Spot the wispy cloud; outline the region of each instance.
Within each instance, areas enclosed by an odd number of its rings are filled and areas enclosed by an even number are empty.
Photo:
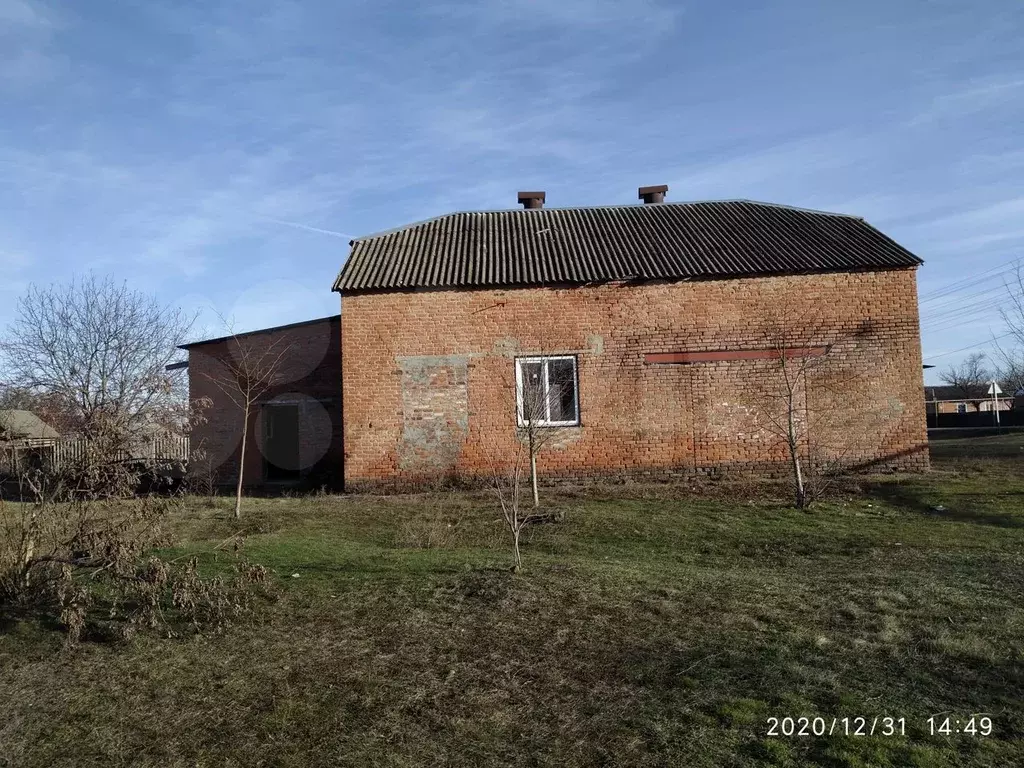
[[[297,222],[287,221],[266,217],[263,220],[273,223],[313,233],[346,239],[353,239],[357,236],[342,232],[318,227],[311,226]]]
[[[53,19],[51,15],[41,4],[24,0],[0,0],[0,29],[9,26],[24,31],[34,29],[50,29],[53,25]]]
[[[454,210],[509,207],[520,188],[546,189],[551,206],[634,202],[640,184],[669,183],[671,199],[750,197],[862,214],[929,260],[921,284],[956,278],[962,255],[986,264],[1018,246],[1020,145],[1012,127],[1023,122],[1021,20],[1013,14],[934,4],[925,11],[886,4],[852,7],[796,1],[758,11],[657,0],[489,0],[419,4],[366,0],[217,0],[186,4],[164,0],[120,4],[117,9],[66,0],[0,0],[0,87],[6,99],[0,158],[0,252],[26,259],[17,279],[62,275],[88,267],[117,273],[166,297],[231,313],[248,301],[247,324],[286,322],[334,311],[329,285],[347,251],[346,239]],[[263,289],[281,278],[309,290]]]
[[[33,0],[0,0],[0,89],[20,89],[39,84],[52,76],[58,68],[58,58],[51,49],[52,37],[59,24],[57,17],[50,9]]]
[[[913,127],[937,121],[966,119],[989,110],[1016,109],[1024,93],[1024,77],[1011,77],[1000,76],[968,81],[961,86],[936,96],[925,108],[909,121]]]

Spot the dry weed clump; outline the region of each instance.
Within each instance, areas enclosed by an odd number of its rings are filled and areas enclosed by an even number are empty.
[[[457,545],[463,515],[458,505],[452,502],[452,494],[445,497],[431,499],[422,513],[404,520],[399,525],[396,532],[396,543],[398,547],[417,549],[451,549]]]
[[[270,595],[266,569],[246,563],[236,551],[232,574],[201,577],[198,558],[167,560],[153,553],[172,544],[165,525],[182,503],[179,497],[136,496],[136,490],[147,467],[118,460],[117,434],[100,431],[81,458],[58,471],[46,466],[18,467],[19,502],[0,502],[0,605],[7,614],[57,620],[67,633],[67,645],[74,645],[83,639],[128,639],[141,629],[159,629],[172,637],[187,628],[220,627],[248,610],[258,594]]]

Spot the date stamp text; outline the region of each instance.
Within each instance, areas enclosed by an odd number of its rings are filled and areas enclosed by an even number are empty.
[[[866,737],[871,736],[894,737],[907,736],[908,718],[889,716],[860,716],[838,717],[808,716],[790,717],[767,717],[766,726],[766,736],[790,738],[836,736]],[[924,731],[931,736],[956,736],[983,737],[992,736],[994,729],[993,720],[987,715],[973,714],[960,716],[948,715],[938,715],[927,718],[924,724]]]

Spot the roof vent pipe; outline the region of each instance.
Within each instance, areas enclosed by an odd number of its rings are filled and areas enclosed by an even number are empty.
[[[659,185],[655,186],[639,187],[639,199],[643,200],[644,204],[656,204],[664,202],[665,193],[669,190],[667,185]]]
[[[524,191],[518,193],[518,202],[523,205],[524,209],[541,209],[546,199],[545,191]]]

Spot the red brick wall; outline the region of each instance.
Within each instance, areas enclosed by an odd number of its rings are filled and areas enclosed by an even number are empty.
[[[244,484],[250,486],[264,483],[263,421],[262,406],[268,403],[293,403],[299,405],[299,464],[298,471],[313,484],[341,485],[342,456],[340,320],[334,317],[310,323],[240,337],[239,342],[250,346],[254,354],[270,349],[267,359],[281,356],[274,385],[259,401],[250,420],[247,440]],[[202,461],[193,461],[193,470],[199,474],[211,473],[218,485],[237,482],[243,418],[242,412],[216,383],[231,379],[229,369],[220,361],[229,360],[237,342],[221,341],[192,347],[189,351],[190,398],[194,401],[207,396],[213,403],[205,412],[208,421],[197,428],[192,437],[192,449],[206,455]]]
[[[767,428],[755,394],[777,375],[777,360],[742,360],[659,366],[643,362],[645,353],[765,348],[765,318],[783,313],[800,346],[830,345],[829,354],[807,379],[808,414],[815,423],[806,430],[817,446],[834,444],[846,463],[869,463],[912,469],[928,467],[915,270],[630,285],[466,291],[420,291],[342,296],[342,326],[346,487],[484,473],[514,448],[514,357],[535,354],[574,354],[578,358],[581,426],[561,430],[555,443],[539,456],[539,470],[551,474],[687,473],[728,468],[750,469],[776,465],[785,458],[785,447]]]

